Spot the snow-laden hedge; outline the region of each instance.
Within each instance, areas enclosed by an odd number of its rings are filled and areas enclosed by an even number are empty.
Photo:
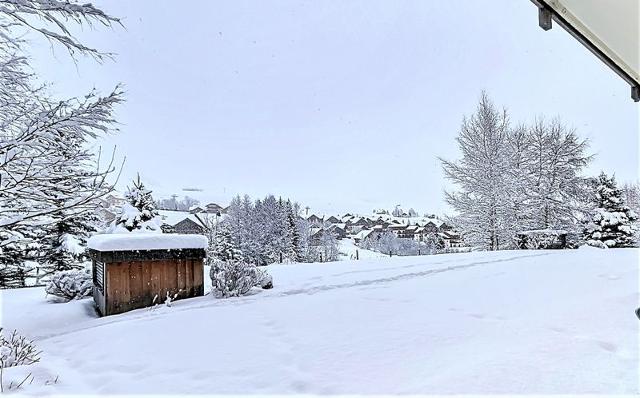
[[[532,250],[545,249],[563,249],[567,248],[567,231],[562,230],[545,229],[541,230],[537,230],[523,231],[518,233],[515,238],[516,244],[520,249],[528,249]]]
[[[214,295],[221,298],[242,296],[248,293],[253,287],[258,286],[268,290],[273,287],[272,277],[265,271],[259,269],[255,265],[240,261],[229,260],[227,261],[218,261],[213,263],[211,267],[210,274],[212,282],[212,287]]]
[[[93,285],[90,273],[86,270],[71,270],[67,271],[64,271],[54,274],[46,287],[46,293],[49,294],[67,299],[80,299],[91,295]]]

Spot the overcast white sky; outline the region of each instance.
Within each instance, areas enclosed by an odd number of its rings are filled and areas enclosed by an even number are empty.
[[[497,104],[509,108],[513,122],[529,122],[537,115],[558,116],[589,140],[597,157],[589,172],[615,172],[621,181],[638,180],[638,105],[630,101],[629,86],[558,26],[546,33],[537,26],[537,9],[529,0],[475,1],[149,1],[131,1],[93,2],[124,21],[126,28],[85,30],[77,34],[86,44],[118,54],[115,62],[100,64],[82,58],[75,66],[64,51],[31,35],[35,65],[44,79],[55,83],[51,91],[60,96],[82,95],[94,87],[106,93],[119,82],[126,84],[127,102],[117,110],[122,132],[103,141],[104,148],[118,147],[118,155],[127,157],[120,185],[122,189],[138,171],[160,197],[189,186],[202,188],[201,198],[222,201],[239,192],[261,197],[267,193],[288,196],[319,211],[369,211],[398,204],[425,212],[446,212],[442,192],[445,185],[437,157],[458,158],[455,140],[463,115],[473,113],[480,91],[485,88]]]

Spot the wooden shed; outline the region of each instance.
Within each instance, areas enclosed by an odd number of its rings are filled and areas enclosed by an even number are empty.
[[[136,234],[113,234],[97,235],[89,239],[88,246],[93,268],[93,297],[99,312],[103,316],[115,314],[163,303],[167,296],[178,299],[200,296],[204,294],[204,261],[207,244],[206,236],[198,235],[162,234],[152,233],[138,233]]]

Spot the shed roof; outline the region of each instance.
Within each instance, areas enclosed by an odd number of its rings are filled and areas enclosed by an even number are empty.
[[[207,238],[203,235],[189,234],[173,234],[151,233],[131,233],[127,234],[104,234],[92,236],[87,242],[87,248],[99,251],[126,251],[149,250],[165,250],[188,249],[203,249],[207,248],[208,244]]]

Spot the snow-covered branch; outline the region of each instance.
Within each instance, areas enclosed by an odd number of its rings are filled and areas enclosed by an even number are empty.
[[[89,55],[100,61],[107,57],[112,57],[112,55],[87,46],[74,37],[67,26],[70,22],[79,25],[85,24],[91,26],[96,23],[109,27],[115,24],[121,24],[119,19],[110,15],[89,3],[81,4],[67,0],[0,0],[0,37],[15,46],[19,46],[18,40],[6,33],[9,29],[21,26],[36,31],[52,42],[56,42],[65,47],[72,57],[78,53]],[[54,31],[47,28],[49,25],[55,27],[58,31]],[[46,26],[41,26],[37,22],[44,22]]]

